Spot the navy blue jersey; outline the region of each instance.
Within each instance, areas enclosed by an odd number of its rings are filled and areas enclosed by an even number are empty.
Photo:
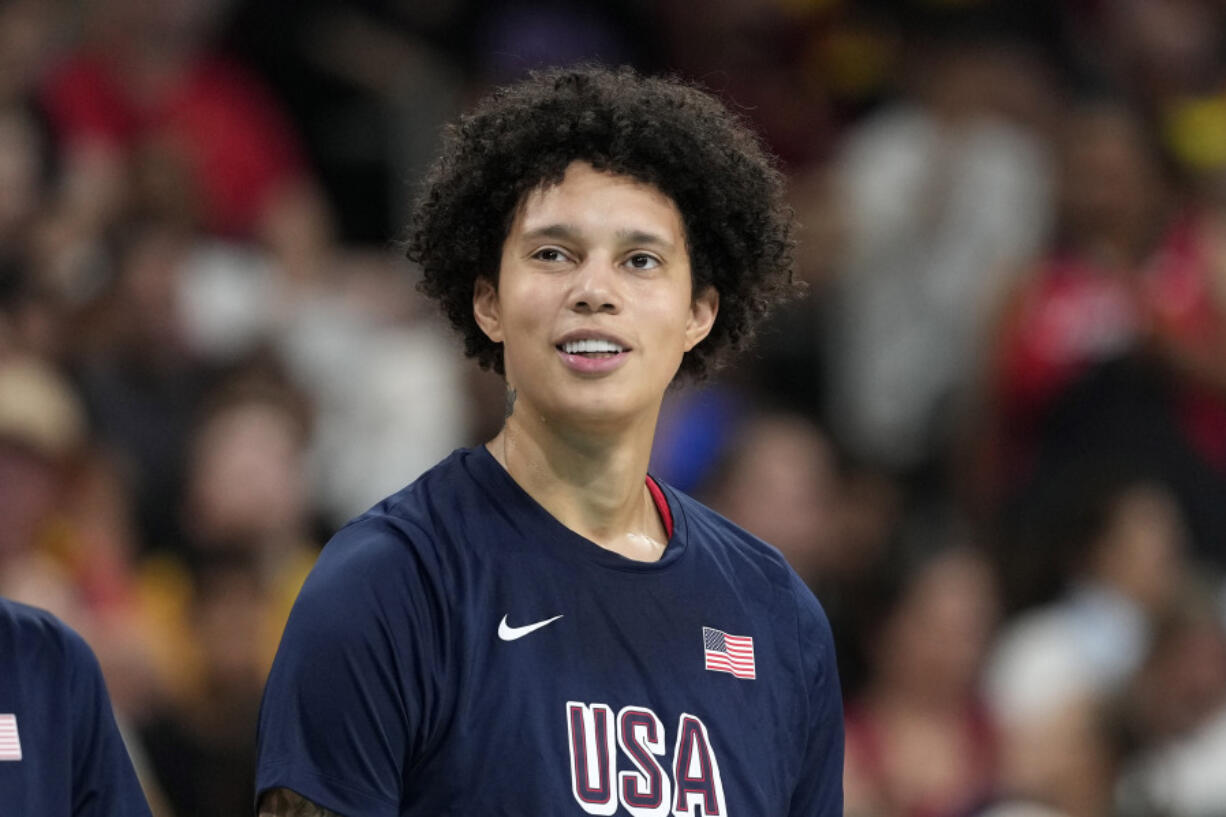
[[[265,691],[259,725],[258,791],[282,786],[346,817],[473,815],[727,815],[749,817],[841,815],[843,733],[840,694],[829,627],[819,604],[776,551],[683,494],[663,485],[675,529],[659,562],[636,562],[592,543],[562,525],[519,487],[483,446],[457,453],[341,530],[326,547],[295,604]]]
[[[45,611],[0,598],[0,814],[57,817],[149,817],[150,812],[118,730],[98,663],[88,645],[72,630]]]

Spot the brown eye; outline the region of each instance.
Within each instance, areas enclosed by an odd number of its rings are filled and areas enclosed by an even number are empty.
[[[538,260],[552,263],[565,260],[565,256],[562,251],[555,248],[547,247],[539,250],[533,253],[532,257]]]
[[[634,269],[639,270],[651,270],[659,267],[661,262],[655,257],[651,255],[643,253],[639,253],[631,256],[628,260],[628,264]]]

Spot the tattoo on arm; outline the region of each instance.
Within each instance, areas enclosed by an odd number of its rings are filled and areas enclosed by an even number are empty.
[[[259,817],[341,817],[343,816],[319,806],[307,800],[293,791],[283,788],[278,788],[265,792],[260,798],[258,811]]]
[[[517,396],[517,392],[515,388],[508,386],[506,393],[504,420],[512,415]]]

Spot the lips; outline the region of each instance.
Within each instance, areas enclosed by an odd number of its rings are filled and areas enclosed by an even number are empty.
[[[575,373],[583,375],[600,375],[613,371],[625,363],[632,348],[625,341],[613,335],[597,332],[578,330],[566,334],[555,345],[564,364]]]

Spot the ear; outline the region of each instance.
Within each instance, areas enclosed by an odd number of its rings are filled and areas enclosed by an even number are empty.
[[[685,352],[690,351],[710,333],[718,312],[719,300],[719,294],[713,286],[708,286],[693,298],[690,308],[690,313],[686,327]]]
[[[483,276],[477,278],[474,285],[473,302],[473,309],[474,317],[479,327],[490,340],[496,343],[502,342],[504,337],[500,314],[500,305],[496,286],[487,278]]]

